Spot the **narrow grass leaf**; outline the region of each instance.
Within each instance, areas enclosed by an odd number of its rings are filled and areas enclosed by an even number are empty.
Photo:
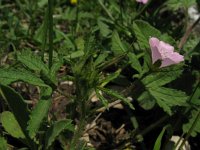
[[[161,149],[162,139],[164,134],[166,130],[166,129],[170,127],[171,126],[167,125],[165,126],[164,126],[157,139],[156,138],[156,142],[155,142],[153,150],[160,150]]]

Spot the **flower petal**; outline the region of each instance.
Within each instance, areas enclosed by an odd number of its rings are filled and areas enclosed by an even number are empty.
[[[184,56],[183,56],[176,52],[174,52],[169,58],[176,63],[178,63],[182,61],[184,61]]]
[[[174,47],[170,45],[169,44],[162,41],[160,41],[158,47],[158,51],[160,52],[163,59],[167,58],[171,55],[172,55],[174,51]]]
[[[144,4],[145,4],[149,1],[147,0],[137,0],[135,1],[140,2]]]
[[[176,63],[172,60],[168,58],[166,58],[162,60],[160,68],[169,66],[174,64]]]
[[[158,46],[160,42],[157,38],[153,37],[149,39],[149,43],[151,48],[152,56],[152,63],[155,63],[157,60],[162,59],[161,55],[158,49]]]

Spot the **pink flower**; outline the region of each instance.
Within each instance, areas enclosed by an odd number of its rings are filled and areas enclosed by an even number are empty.
[[[154,64],[157,60],[161,60],[161,64],[160,68],[180,63],[182,61],[184,61],[184,57],[178,53],[176,52],[174,52],[174,47],[170,45],[169,44],[162,41],[160,41],[156,38],[155,37],[151,37],[149,40],[150,48],[151,46],[152,58],[152,63]]]
[[[149,1],[147,0],[135,0],[138,2],[145,4]]]

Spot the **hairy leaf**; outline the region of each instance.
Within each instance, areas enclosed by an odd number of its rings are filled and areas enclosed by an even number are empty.
[[[98,19],[97,24],[98,22],[98,26],[100,30],[100,34],[101,33],[103,37],[108,37],[109,34],[111,34],[111,29],[110,31],[109,26],[100,19]]]
[[[142,80],[143,84],[148,88],[152,88],[162,86],[168,83],[169,83],[174,80],[181,75],[182,71],[183,70],[162,70],[159,72],[155,72],[147,76],[143,79]]]
[[[133,24],[133,31],[137,39],[139,45],[141,49],[149,49],[149,38],[152,37],[160,37],[161,35],[160,31],[155,28],[148,23],[144,21],[140,20],[136,20]]]
[[[16,138],[20,138],[25,139],[25,135],[24,135],[20,126],[16,120],[13,114],[14,113],[12,113],[8,111],[5,111],[1,113],[1,121],[3,128],[4,126],[5,131],[9,133],[12,136]]]
[[[178,10],[180,8],[186,8],[190,7],[190,6],[195,4],[196,0],[180,0],[182,1],[178,0],[168,0],[166,3],[169,8],[174,10]]]
[[[135,110],[135,109],[130,100],[129,99],[124,97],[124,96],[117,92],[113,90],[111,90],[106,88],[98,87],[99,90],[109,95],[118,99],[122,100],[122,102],[129,106],[131,109]]]
[[[122,42],[117,31],[114,31],[112,35],[112,51],[113,51],[115,55],[119,55],[125,53],[127,50],[123,43]]]
[[[183,132],[186,133],[189,131],[192,126],[192,125],[194,122],[197,116],[198,117],[198,115],[199,111],[197,110],[193,110],[191,113],[191,115],[189,121],[182,126]],[[193,137],[197,136],[198,133],[200,133],[200,116],[199,118],[196,119],[198,119],[195,126],[192,131],[191,134],[192,138]]]
[[[166,112],[170,115],[172,115],[171,107],[172,108],[174,106],[187,106],[187,105],[186,101],[188,97],[187,96],[184,92],[173,89],[161,87],[157,87],[159,88],[151,88],[148,90],[152,97],[154,97],[154,98],[159,106]]]
[[[131,64],[132,69],[133,68],[140,73],[142,72],[142,67],[137,57],[134,53],[128,53],[128,57]]]
[[[37,77],[33,74],[29,72],[24,70],[22,71],[14,69],[0,69],[0,83],[6,85],[7,85],[13,82],[19,81],[23,81],[29,83],[33,85],[42,86],[46,86],[43,81],[39,78]]]
[[[72,120],[63,120],[56,122],[47,130],[45,144],[46,149],[48,149],[53,143],[55,141],[57,136],[64,130],[74,131],[74,127],[72,123]]]
[[[22,64],[26,66],[30,69],[34,71],[40,72],[41,71],[45,71],[43,72],[48,73],[49,69],[48,71],[48,66],[42,62],[41,58],[35,55],[35,54],[28,50],[25,50],[19,53],[18,51],[17,56],[17,60],[21,62]]]

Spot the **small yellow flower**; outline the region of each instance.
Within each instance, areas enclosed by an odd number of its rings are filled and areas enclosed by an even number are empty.
[[[74,5],[77,4],[78,0],[70,0],[70,3]]]

